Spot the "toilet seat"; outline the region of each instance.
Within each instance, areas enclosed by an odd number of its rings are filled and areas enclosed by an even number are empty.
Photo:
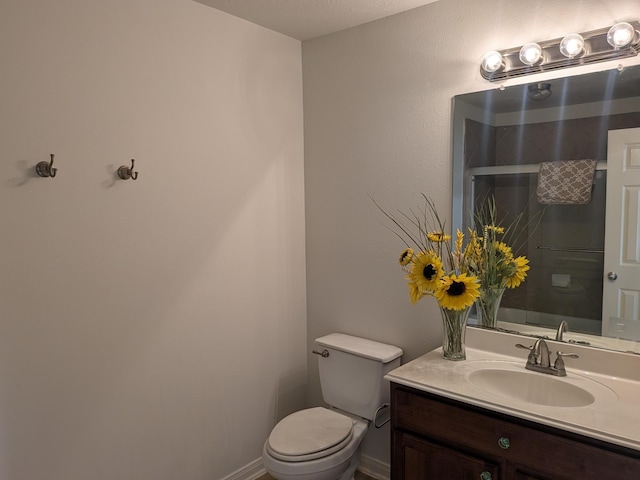
[[[353,422],[351,418],[323,407],[316,407],[293,413],[282,420],[275,426],[266,443],[266,447],[269,453],[277,459],[289,462],[301,462],[325,457],[340,450],[351,441],[353,434]]]

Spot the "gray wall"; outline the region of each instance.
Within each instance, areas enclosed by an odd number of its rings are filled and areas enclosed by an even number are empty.
[[[0,282],[0,477],[4,480],[217,480],[259,459],[263,442],[277,419],[305,404],[306,351],[301,45],[296,41],[189,0],[85,0],[41,1],[3,0],[0,7],[0,217],[1,221]],[[33,166],[56,153],[57,178],[35,178]],[[135,157],[138,181],[115,179],[116,169]]]
[[[369,194],[388,209],[407,209],[420,205],[420,193],[431,195],[444,217],[450,219],[451,187],[451,104],[453,95],[497,87],[481,79],[478,66],[485,51],[519,46],[527,42],[557,38],[574,31],[586,31],[639,17],[638,7],[626,0],[581,0],[506,1],[446,0],[349,30],[303,43],[305,138],[305,177],[307,248],[308,342],[329,331],[342,331],[398,345],[405,350],[405,362],[441,345],[441,325],[436,302],[428,298],[412,306],[396,259],[404,245],[386,227]],[[364,454],[388,460],[388,429],[368,436]],[[310,402],[321,402],[315,364],[309,358]],[[599,69],[615,68],[617,61],[572,69],[573,74]],[[535,76],[538,81],[560,73]],[[622,63],[638,64],[638,57]],[[512,83],[532,81],[529,77]]]

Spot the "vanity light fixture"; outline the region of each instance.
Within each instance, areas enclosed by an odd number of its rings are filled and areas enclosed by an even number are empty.
[[[482,67],[485,71],[493,73],[499,70],[504,67],[504,63],[502,55],[496,51],[490,51],[485,54],[482,61]]]
[[[535,43],[527,43],[520,49],[519,56],[520,61],[524,64],[528,66],[533,66],[541,60],[543,56],[542,49],[539,44]]]
[[[631,24],[625,22],[621,22],[614,25],[610,28],[607,34],[607,40],[610,45],[616,49],[625,47],[631,43],[637,35],[637,32]]]
[[[574,58],[583,52],[584,48],[584,38],[579,34],[571,34],[564,37],[560,43],[560,52],[566,57],[570,58]]]
[[[492,51],[484,55],[480,68],[481,76],[490,81],[497,81],[519,76],[539,73],[558,69],[635,56],[640,52],[640,21],[620,22],[610,27],[586,32],[569,34],[564,37],[537,43],[530,42],[520,47],[511,48],[506,50]]]

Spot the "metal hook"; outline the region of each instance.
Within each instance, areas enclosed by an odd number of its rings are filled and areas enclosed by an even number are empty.
[[[38,176],[46,178],[47,177],[51,177],[51,178],[55,177],[58,169],[53,167],[54,159],[55,155],[50,153],[50,162],[42,161],[37,164],[35,168],[36,172]]]
[[[117,172],[118,175],[121,179],[126,180],[130,179],[135,180],[138,178],[138,172],[133,172],[134,164],[135,160],[131,158],[131,166],[130,168],[125,165],[120,166]]]

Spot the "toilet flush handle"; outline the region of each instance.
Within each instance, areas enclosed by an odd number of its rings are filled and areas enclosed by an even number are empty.
[[[374,424],[376,428],[381,428],[387,423],[391,420],[390,414],[382,423],[378,424],[378,418],[381,412],[387,409],[390,409],[390,403],[385,403],[379,407],[376,411],[374,417]]]
[[[321,351],[316,350],[312,350],[312,353],[318,355],[323,356],[321,357],[325,358],[329,357],[329,351],[325,349]]]

